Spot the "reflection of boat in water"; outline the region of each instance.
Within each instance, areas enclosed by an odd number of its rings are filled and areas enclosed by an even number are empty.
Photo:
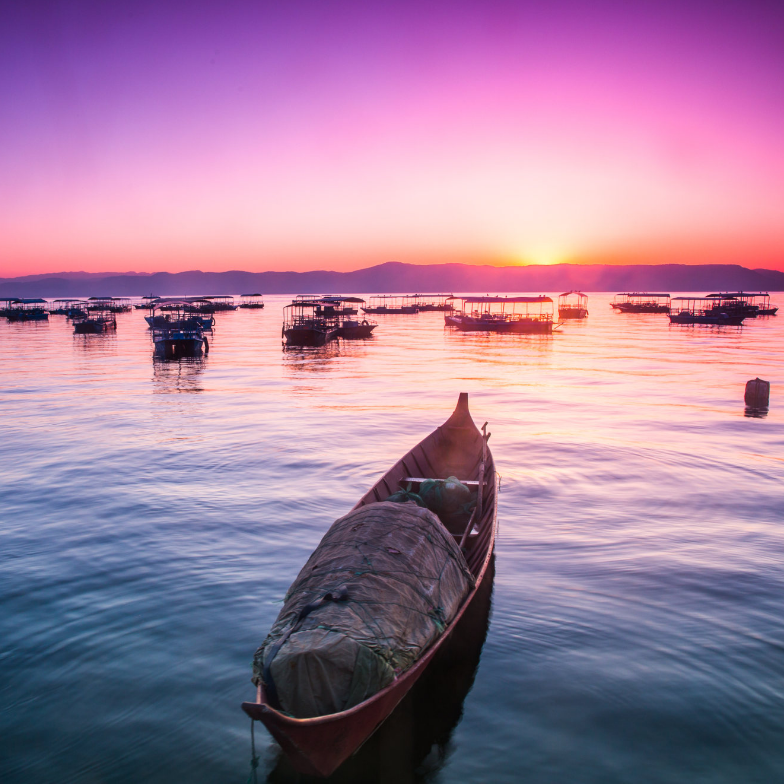
[[[614,298],[610,306],[618,312],[627,313],[670,313],[670,295],[662,293],[632,292],[628,293],[617,294]]]
[[[392,682],[365,700],[341,712],[307,718],[294,718],[278,709],[263,679],[259,684],[256,701],[243,703],[242,707],[251,718],[260,720],[282,747],[296,769],[306,773],[325,776],[332,773],[365,742],[387,718],[425,672],[439,651],[461,625],[461,621],[476,598],[488,574],[496,532],[497,481],[493,459],[486,446],[486,439],[473,422],[469,411],[467,394],[461,394],[456,408],[449,419],[399,460],[355,506],[355,510],[387,499],[404,485],[415,485],[429,478],[458,477],[477,488],[477,504],[467,523],[450,532],[463,549],[467,566],[475,580],[454,617],[435,640],[410,667],[397,675]],[[352,582],[350,577],[345,587],[350,593]]]
[[[497,296],[471,297],[454,298],[462,304],[451,314],[445,315],[445,326],[456,327],[459,331],[516,333],[523,334],[551,334],[553,329],[552,309],[553,303],[551,297],[537,296],[503,297]]]
[[[204,357],[185,357],[177,361],[171,361],[153,355],[153,378],[155,382],[154,391],[158,393],[173,392],[199,392],[203,391],[201,384],[201,376],[207,361]]]
[[[568,319],[585,319],[588,315],[587,302],[588,298],[584,293],[577,291],[570,291],[559,295],[558,309],[559,319],[563,320]]]
[[[116,330],[116,319],[113,312],[106,310],[103,311],[91,309],[88,313],[73,318],[74,334],[98,334],[114,330]]]
[[[448,638],[438,651],[423,675],[380,727],[359,750],[326,779],[320,777],[314,781],[344,784],[368,784],[372,782],[406,782],[420,780],[416,773],[425,759],[435,758],[435,764],[428,762],[428,773],[434,776],[445,761],[452,735],[462,717],[465,700],[474,684],[489,624],[495,568],[494,554],[489,562],[486,574],[474,598]],[[279,784],[300,784],[311,779],[298,773],[284,753],[279,751],[268,779]]]

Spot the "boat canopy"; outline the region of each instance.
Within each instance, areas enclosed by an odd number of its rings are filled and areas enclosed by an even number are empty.
[[[670,293],[661,293],[639,292],[624,292],[615,296],[642,297],[670,297]]]
[[[560,297],[566,297],[570,295],[576,295],[580,297],[584,297],[586,296],[583,292],[575,290],[571,290],[560,295]]]
[[[348,296],[326,295],[321,298],[324,302],[337,303],[343,303],[347,302],[352,303],[363,303],[366,301],[359,297]]]
[[[457,299],[467,303],[542,303],[554,301],[549,297],[541,295],[539,296],[503,297],[498,296],[470,297],[452,297],[452,299]]]
[[[244,297],[260,297],[263,295],[259,293],[250,293],[248,294],[242,294],[239,296]]]
[[[8,300],[11,304],[45,304],[47,300],[39,298],[17,298]]]

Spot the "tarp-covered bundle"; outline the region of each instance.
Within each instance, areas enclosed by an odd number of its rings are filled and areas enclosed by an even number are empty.
[[[334,522],[286,594],[284,606],[263,645],[254,654],[253,682],[263,681],[268,695],[287,713],[300,719],[338,712],[358,704],[388,685],[396,676],[410,667],[439,636],[455,615],[474,581],[458,545],[433,513],[412,503],[384,502],[363,506]]]

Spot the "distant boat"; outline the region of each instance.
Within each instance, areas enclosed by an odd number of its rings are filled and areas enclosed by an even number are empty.
[[[454,309],[454,305],[452,301],[454,298],[452,294],[414,294],[410,298],[419,312],[429,312],[433,311],[450,312]]]
[[[152,303],[161,298],[158,296],[152,295],[148,295],[141,298],[142,302],[134,304],[134,308],[140,310],[149,309]]]
[[[62,315],[69,316],[73,306],[79,301],[74,299],[55,299],[49,309],[50,315]]]
[[[633,292],[627,293],[617,294],[611,304],[612,308],[623,313],[670,313],[670,295],[659,293]]]
[[[209,352],[209,345],[199,318],[190,313],[188,309],[192,306],[192,301],[188,299],[168,299],[155,302],[150,312],[154,320],[156,316],[155,310],[165,305],[169,307],[168,314],[169,320],[162,326],[153,326],[152,332],[155,354],[159,357],[167,359],[178,359],[184,357],[198,357]]]
[[[728,301],[728,306],[724,307],[724,300],[719,300],[715,297],[676,297],[671,299],[671,309],[669,315],[670,322],[674,324],[697,324],[723,326],[739,326],[743,324],[745,316],[733,308],[732,303]]]
[[[131,310],[132,306],[129,298],[113,297],[89,297],[87,301],[87,311],[108,311],[115,313],[127,312]]]
[[[336,296],[329,296],[322,300],[326,306],[332,306],[338,319],[339,337],[348,340],[369,338],[377,327],[377,322],[363,318],[355,317],[357,313],[357,306],[365,303],[364,299],[358,297]]]
[[[262,294],[257,293],[255,294],[245,294],[241,295],[238,307],[242,309],[264,309],[264,304]]]
[[[114,312],[107,310],[98,311],[93,309],[87,313],[73,318],[74,334],[97,334],[106,332],[116,330],[116,318]]]
[[[18,322],[41,321],[48,320],[49,314],[46,308],[47,303],[45,299],[35,298],[29,299],[13,299],[8,301],[8,305],[4,312],[8,321],[13,322]]]
[[[454,312],[445,316],[445,324],[463,331],[484,331],[527,334],[551,334],[553,329],[553,300],[548,296],[534,296],[507,297],[495,296],[473,297],[455,297],[454,300],[460,303]]]
[[[296,718],[283,712],[263,681],[258,685],[256,701],[241,703],[247,715],[262,722],[282,748],[297,771],[310,775],[329,776],[368,739],[387,718],[426,670],[439,650],[459,626],[459,621],[474,603],[486,579],[492,579],[491,563],[497,529],[497,476],[492,455],[487,447],[487,437],[476,426],[469,411],[467,394],[461,393],[455,409],[449,419],[402,457],[355,505],[354,510],[385,500],[402,487],[418,485],[427,480],[456,476],[477,491],[477,505],[467,524],[449,531],[462,548],[467,565],[474,578],[473,585],[456,614],[435,640],[409,668],[399,673],[389,685],[358,704],[340,712],[307,718]],[[349,576],[347,589],[350,595],[352,581],[358,578]]]
[[[335,312],[335,306],[318,299],[309,300],[298,298],[283,308],[283,318],[282,335],[287,346],[313,347],[323,345],[340,337],[340,326],[338,317]]]
[[[570,291],[559,295],[559,319],[563,320],[568,319],[585,319],[588,315],[587,302],[588,298],[584,293],[577,291]]]
[[[770,305],[770,296],[768,292],[727,292],[725,293],[715,293],[707,295],[710,298],[715,298],[730,302],[737,303],[733,308],[747,317],[751,317],[776,315],[778,308]]]
[[[211,331],[215,323],[214,316],[208,313],[204,315],[201,311],[201,306],[204,300],[197,298],[157,298],[149,303],[149,314],[145,316],[145,320],[150,328],[173,328],[190,329],[199,328],[203,331]]]
[[[219,312],[236,310],[238,306],[234,302],[234,297],[230,295],[210,295],[196,298],[202,301],[201,312]]]
[[[363,313],[374,314],[404,314],[409,315],[418,313],[418,308],[416,303],[411,296],[391,295],[379,295],[370,297],[370,305],[362,307]]]

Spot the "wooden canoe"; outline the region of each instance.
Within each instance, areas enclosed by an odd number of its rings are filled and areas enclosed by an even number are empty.
[[[256,702],[243,702],[242,709],[253,719],[261,721],[279,744],[297,770],[310,775],[328,776],[359,748],[385,720],[420,677],[474,600],[487,574],[494,546],[497,527],[497,477],[492,456],[481,433],[471,418],[467,393],[461,393],[456,408],[450,418],[400,459],[360,500],[354,508],[384,500],[413,479],[456,477],[482,487],[481,515],[464,541],[466,561],[475,578],[475,584],[452,622],[438,639],[416,663],[385,688],[363,702],[342,712],[305,719],[293,718],[271,707],[262,685],[258,686]],[[463,537],[463,531],[452,531],[459,542]]]

